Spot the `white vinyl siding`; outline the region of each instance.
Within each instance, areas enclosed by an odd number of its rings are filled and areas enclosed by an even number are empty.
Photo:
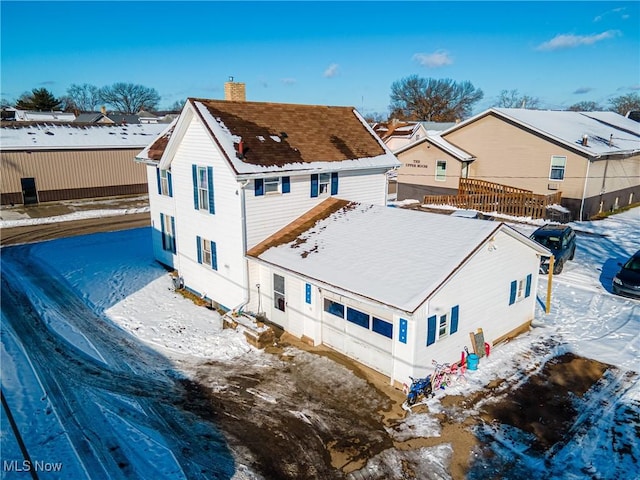
[[[310,197],[310,174],[290,176],[290,192],[282,195],[255,195],[250,186],[246,190],[247,242],[247,248],[250,248],[285,226],[328,197]],[[362,172],[339,172],[339,192],[337,197],[359,202],[384,205],[386,201],[386,176],[382,170]]]
[[[239,185],[213,142],[204,128],[197,119],[193,118],[176,150],[171,166],[174,197],[157,197],[173,201],[177,226],[176,234],[178,265],[186,286],[199,294],[219,302],[230,309],[241,303],[245,297],[245,291],[242,285],[246,283],[242,233],[242,213],[240,195],[236,195]],[[205,168],[212,167],[215,196],[215,214],[206,214],[194,208],[194,200],[193,165]],[[205,268],[198,262],[196,237],[215,241],[217,254],[217,269]]]

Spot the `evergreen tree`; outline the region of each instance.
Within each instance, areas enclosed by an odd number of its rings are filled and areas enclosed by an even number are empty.
[[[51,111],[59,109],[61,105],[61,100],[56,98],[54,95],[45,88],[41,88],[39,89],[34,89],[29,93],[24,93],[16,103],[15,107],[21,110],[44,111]]]

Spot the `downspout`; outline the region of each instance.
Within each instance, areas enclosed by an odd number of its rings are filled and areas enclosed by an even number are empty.
[[[591,162],[591,159],[588,159],[587,167],[584,184],[582,197],[581,202],[579,217],[579,221],[583,221],[583,215],[584,205],[587,187],[587,184],[589,176],[589,170]]]
[[[246,214],[245,195],[245,187],[251,182],[247,179],[244,183],[240,184],[241,208],[242,241],[242,251],[244,259],[243,280],[243,284],[245,288],[245,293],[242,302],[232,309],[232,312],[239,312],[250,302],[250,288],[248,283],[249,279],[249,271],[248,260],[246,256],[247,250]]]

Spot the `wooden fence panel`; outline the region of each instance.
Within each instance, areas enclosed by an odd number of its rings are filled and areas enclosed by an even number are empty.
[[[561,192],[557,192],[547,195],[534,194],[532,191],[475,179],[461,179],[459,183],[459,195],[428,195],[423,198],[423,204],[442,205],[447,205],[458,208],[471,209],[487,213],[493,213],[521,217],[530,217],[536,219],[545,218],[547,207],[554,204],[560,204],[561,198]]]

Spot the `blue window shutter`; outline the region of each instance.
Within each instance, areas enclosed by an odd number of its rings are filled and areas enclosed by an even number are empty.
[[[211,254],[212,260],[212,265],[211,265],[214,270],[217,270],[217,253],[216,242],[212,241],[210,243]]]
[[[264,195],[264,180],[262,179],[255,179],[254,184],[254,192],[255,196],[260,196]]]
[[[511,283],[510,292],[510,296],[509,305],[510,305],[514,304],[516,300],[517,288],[517,281],[512,281]]]
[[[165,237],[164,215],[165,214],[160,213],[161,233],[162,242],[162,246],[163,250],[166,250]]]
[[[457,305],[452,308],[451,313],[451,317],[450,334],[454,334],[458,329],[459,309],[459,305],[458,307]]]
[[[406,319],[400,318],[399,325],[399,341],[402,343],[406,344],[407,342],[408,321]]]
[[[433,315],[427,319],[427,346],[431,345],[435,343],[437,323],[437,316]]]
[[[284,176],[286,177],[282,177],[282,193],[290,193],[290,177],[288,176]]]
[[[196,210],[200,209],[199,208],[198,182],[198,170],[197,165],[192,165],[193,190],[194,198],[194,205]]]
[[[201,237],[199,236],[196,237],[197,245],[197,257],[198,263],[202,264],[202,254]]]
[[[160,169],[158,168],[156,168],[157,189],[159,195],[160,194],[162,193],[161,184],[161,178]]]
[[[173,242],[172,251],[175,255],[176,251],[176,236],[175,221],[175,217],[172,216],[171,219],[171,227],[172,231],[171,233],[173,238]]]
[[[532,274],[528,274],[526,278],[526,282],[525,297],[529,297],[531,293]]]
[[[311,174],[311,197],[318,197],[318,184],[319,178],[318,174]]]
[[[208,191],[209,207],[209,213],[215,214],[214,196],[213,177],[213,167],[209,166],[207,169]]]
[[[171,172],[167,171],[168,190],[169,196],[169,197],[173,197],[172,182],[172,177]]]
[[[331,175],[331,195],[337,195],[338,193],[338,172],[332,172]]]
[[[311,285],[307,283],[305,285],[305,301],[307,304],[311,304]]]

